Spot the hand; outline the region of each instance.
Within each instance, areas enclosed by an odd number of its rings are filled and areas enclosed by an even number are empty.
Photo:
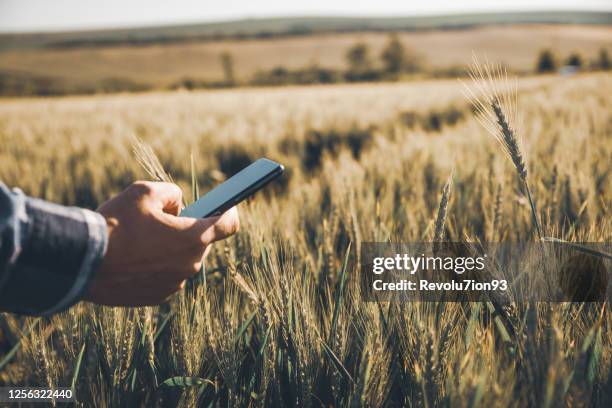
[[[107,251],[86,295],[85,300],[100,304],[116,306],[143,306],[160,304],[184,286],[185,280],[199,271],[203,260],[213,242],[224,239],[238,231],[239,227],[238,213],[235,207],[225,212],[222,216],[200,219],[178,217],[182,202],[182,192],[176,184],[157,182],[136,182],[121,193],[100,206],[97,211],[106,217],[109,235]]]

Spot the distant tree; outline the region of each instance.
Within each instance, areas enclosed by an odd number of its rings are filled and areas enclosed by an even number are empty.
[[[356,73],[360,73],[367,72],[370,68],[369,51],[367,45],[363,43],[357,43],[350,48],[347,52],[346,57],[350,72]]]
[[[189,78],[183,78],[179,83],[180,86],[188,90],[192,90],[196,88],[196,83],[193,79]]]
[[[220,54],[221,62],[224,74],[225,82],[229,85],[234,85],[235,83],[234,68],[234,64],[233,57],[229,52],[224,52]]]
[[[346,57],[349,68],[344,74],[345,80],[350,82],[357,81],[374,81],[380,79],[382,71],[377,69],[372,68],[367,45],[363,43],[357,43],[347,51]]]
[[[554,72],[556,69],[556,61],[554,56],[551,50],[545,49],[540,52],[536,66],[537,72],[543,73],[548,72]]]
[[[600,69],[604,70],[608,70],[611,68],[611,64],[609,56],[607,49],[603,48],[601,48],[599,52],[598,58],[598,62],[597,64]]]
[[[582,60],[581,56],[577,53],[572,53],[568,58],[566,61],[566,65],[575,67],[580,68],[581,68],[583,63]]]
[[[381,54],[381,58],[383,63],[385,72],[392,74],[397,74],[403,71],[406,66],[406,51],[397,34],[391,34],[389,37],[388,42]]]

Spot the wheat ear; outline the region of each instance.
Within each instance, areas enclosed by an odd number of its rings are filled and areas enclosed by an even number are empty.
[[[452,172],[444,186],[442,190],[442,195],[439,204],[438,211],[435,224],[434,241],[436,243],[442,242],[444,238],[444,228],[446,220],[450,195],[451,186],[452,182]]]
[[[512,123],[516,123],[517,107],[517,92],[516,83],[509,84],[506,70],[500,66],[487,63],[481,64],[474,55],[473,63],[470,67],[470,75],[472,82],[472,87],[465,84],[466,96],[475,104],[478,121],[497,139],[503,149],[511,160],[525,189],[530,206],[534,225],[539,239],[543,237],[535,203],[531,193],[528,181],[528,174],[524,156],[516,130]]]

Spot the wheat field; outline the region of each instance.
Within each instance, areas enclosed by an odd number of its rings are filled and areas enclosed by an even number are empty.
[[[529,203],[513,164],[478,120],[476,107],[464,96],[461,82],[447,80],[406,83],[245,89],[204,92],[176,92],[0,101],[0,179],[37,197],[92,208],[136,179],[148,178],[131,151],[135,139],[151,145],[165,169],[183,189],[187,202],[192,201],[192,171],[202,192],[262,155],[283,163],[288,170],[283,179],[240,207],[242,230],[228,241],[216,244],[207,261],[206,270],[168,304],[154,308],[126,309],[82,305],[46,320],[0,315],[0,384],[74,387],[80,406],[410,406],[509,407],[610,406],[612,402],[612,316],[608,302],[518,305],[511,315],[502,315],[487,303],[366,303],[359,289],[359,243],[371,241],[431,241],[436,236],[455,241],[527,241],[537,239]],[[515,126],[523,150],[531,192],[543,235],[571,241],[610,242],[612,233],[612,115],[612,74],[594,73],[568,77],[548,76],[520,78]],[[444,224],[437,221],[441,198],[444,203]]]

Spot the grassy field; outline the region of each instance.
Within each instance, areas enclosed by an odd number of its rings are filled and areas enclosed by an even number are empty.
[[[278,66],[295,69],[315,64],[328,68],[346,69],[345,55],[348,48],[361,40],[369,45],[372,59],[376,61],[389,36],[384,33],[358,33],[336,33],[269,39],[231,40],[144,45],[140,46],[119,45],[57,49],[52,48],[9,50],[0,53],[0,71],[55,78],[74,84],[90,83],[110,78],[122,78],[156,87],[164,87],[187,77],[208,81],[219,81],[224,79],[219,55],[224,51],[233,54],[236,79],[247,81],[259,70],[268,70]],[[564,59],[572,52],[578,52],[587,60],[594,58],[602,47],[612,53],[612,27],[604,25],[502,25],[475,27],[470,29],[421,31],[402,33],[400,37],[407,48],[422,60],[429,69],[444,69],[469,64],[472,52],[487,56],[492,60],[501,61],[513,70],[530,72],[534,69],[538,53],[548,47]]]
[[[241,207],[242,232],[215,247],[208,260],[206,279],[197,278],[167,306],[132,310],[83,305],[47,321],[0,315],[0,384],[74,385],[82,406],[193,406],[198,401],[205,406],[459,406],[510,407],[609,406],[612,402],[612,315],[608,303],[519,305],[505,314],[491,313],[490,304],[366,303],[359,289],[358,245],[367,241],[431,241],[443,187],[452,171],[452,182],[442,238],[451,240],[520,241],[536,239],[530,209],[512,164],[476,118],[458,80],[405,83],[246,89],[201,92],[165,92],[106,96],[3,100],[0,104],[0,179],[31,194],[65,203],[92,207],[137,179],[147,178],[132,154],[133,136],[151,144],[166,171],[183,187],[189,202],[193,152],[197,177],[203,190],[257,157],[265,155],[287,165],[285,178]],[[525,153],[530,185],[544,235],[575,241],[610,242],[612,231],[612,193],[610,180],[612,149],[612,74],[525,77],[518,82],[518,117],[514,123]],[[461,35],[432,33],[423,36]]]

